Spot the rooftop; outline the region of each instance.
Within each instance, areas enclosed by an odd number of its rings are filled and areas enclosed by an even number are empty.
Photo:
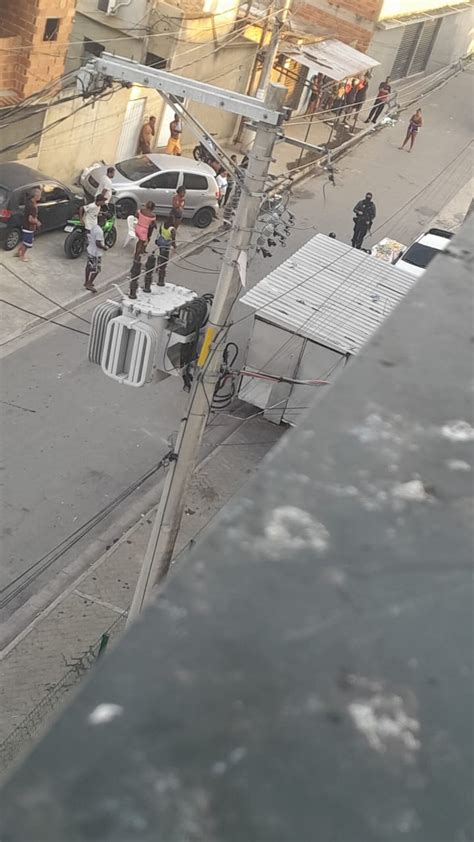
[[[255,286],[241,299],[242,303],[256,309],[259,317],[343,353],[356,354],[413,286],[416,280],[395,267],[359,250],[354,249],[323,234],[318,234]]]

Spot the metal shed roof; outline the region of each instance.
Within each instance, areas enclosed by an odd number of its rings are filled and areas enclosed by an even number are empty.
[[[258,317],[342,353],[357,353],[409,290],[414,286],[417,280],[401,270],[370,255],[319,233],[241,298],[242,303],[256,309]]]
[[[379,65],[379,62],[364,53],[358,51],[346,44],[335,39],[329,39],[316,44],[293,49],[285,48],[284,53],[290,58],[314,71],[315,74],[322,73],[334,80],[339,81],[347,77],[352,76]]]

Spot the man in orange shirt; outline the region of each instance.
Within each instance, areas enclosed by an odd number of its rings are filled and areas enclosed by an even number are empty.
[[[151,115],[149,119],[143,126],[140,133],[137,152],[140,154],[146,154],[152,151],[153,140],[155,136],[156,117]]]

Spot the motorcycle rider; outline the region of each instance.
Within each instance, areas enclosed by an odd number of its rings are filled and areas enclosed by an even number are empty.
[[[353,219],[354,225],[353,237],[351,243],[353,248],[361,249],[363,241],[368,232],[371,228],[376,215],[376,208],[373,200],[372,193],[368,192],[363,199],[357,203],[353,210],[355,215]]]

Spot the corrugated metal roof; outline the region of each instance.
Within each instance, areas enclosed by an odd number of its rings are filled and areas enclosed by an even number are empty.
[[[287,56],[317,73],[322,73],[334,80],[339,81],[362,72],[379,65],[379,62],[364,53],[358,51],[346,44],[335,39],[329,39],[316,44],[293,49],[285,48],[284,52]]]
[[[417,280],[396,267],[319,233],[246,294],[240,301],[257,310],[260,318],[343,353],[357,353],[409,290],[414,286]]]

